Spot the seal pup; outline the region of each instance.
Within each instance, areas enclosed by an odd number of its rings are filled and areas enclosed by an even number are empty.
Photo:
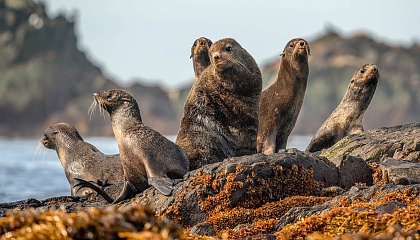
[[[74,188],[77,182],[73,178],[82,178],[88,181],[93,181],[98,183],[104,187],[108,186],[108,182],[112,183],[123,180],[123,171],[120,159],[118,154],[112,155],[106,155],[101,152],[93,145],[84,141],[75,127],[67,123],[57,123],[46,129],[43,136],[40,140],[40,143],[46,148],[55,150],[63,168],[67,179],[71,187],[71,196],[81,196],[91,192],[90,190],[86,191],[78,192]]]
[[[259,104],[262,86],[262,78],[261,73],[253,57],[235,40],[231,38],[224,38],[211,45],[209,51],[211,58],[211,63],[202,73],[193,85],[185,104],[179,132],[177,136],[176,143],[185,150],[190,160],[190,170],[196,169],[206,164],[222,161],[224,158],[246,155],[255,153],[256,147],[256,137],[258,125],[258,118]]]
[[[310,49],[308,43],[303,38],[296,38],[289,41],[286,45],[281,55],[281,61],[277,79],[272,85],[262,92],[261,99],[259,117],[259,126],[257,140],[257,153],[271,154],[286,148],[288,138],[294,127],[303,102],[306,89],[309,72],[308,58],[310,54]]]
[[[368,107],[374,95],[380,77],[378,67],[373,64],[365,64],[356,71],[351,79],[350,83],[342,100],[338,106],[321,126],[312,139],[306,150],[309,152],[315,152],[332,146],[341,139],[348,135],[363,132],[364,130],[362,121],[364,114]]]
[[[210,39],[203,37],[202,37],[195,40],[193,45],[191,48],[191,53],[190,57],[193,61],[193,66],[196,80],[197,80],[203,71],[211,64],[209,52],[209,49],[213,43]]]
[[[146,189],[149,184],[153,186],[163,194],[168,195],[171,193],[173,185],[173,179],[182,178],[188,170],[189,162],[186,154],[180,147],[166,138],[156,131],[143,124],[139,108],[136,101],[131,94],[123,90],[110,90],[97,92],[93,94],[94,102],[92,106],[98,105],[109,113],[111,120],[112,128],[117,142],[124,174],[124,189],[118,198],[114,200],[108,196],[102,191],[92,184],[86,182],[81,179],[77,179],[79,188],[88,187],[96,191],[110,202],[116,203],[134,197],[134,195]]]

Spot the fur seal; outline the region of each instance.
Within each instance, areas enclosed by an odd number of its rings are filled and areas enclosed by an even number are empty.
[[[103,188],[110,182],[115,182],[123,180],[123,171],[120,159],[118,154],[114,155],[106,155],[101,152],[94,146],[84,141],[75,127],[67,123],[58,123],[51,126],[44,131],[44,135],[39,142],[45,147],[56,151],[67,178],[71,187],[71,196],[81,196],[86,194],[91,191],[86,191],[78,192],[73,188],[77,183],[73,178],[82,178],[88,181],[94,181],[100,183],[103,181]]]
[[[210,60],[209,49],[212,45],[212,41],[211,40],[204,37],[202,37],[195,40],[193,45],[191,48],[191,55],[190,57],[193,61],[193,66],[196,80],[197,80],[203,71],[209,66],[211,62]]]
[[[255,153],[256,147],[256,137],[258,125],[258,118],[259,104],[262,86],[262,78],[261,73],[254,59],[238,42],[231,38],[225,38],[214,43],[210,48],[211,63],[202,73],[198,79],[193,85],[185,104],[179,132],[177,136],[176,143],[185,150],[190,160],[190,170],[196,169],[206,164],[217,162],[229,157],[246,155]]]
[[[306,149],[309,152],[315,152],[330,147],[347,135],[359,133],[364,131],[362,122],[364,114],[368,107],[372,99],[379,81],[379,71],[377,66],[373,64],[365,64],[354,73],[346,92],[341,102],[319,129],[314,136]]]
[[[109,113],[111,120],[112,128],[117,141],[121,161],[124,173],[124,189],[118,198],[114,200],[108,196],[94,185],[77,178],[79,188],[88,187],[95,190],[110,202],[116,203],[134,197],[134,195],[146,189],[150,184],[166,196],[171,193],[173,185],[173,179],[180,178],[188,171],[189,162],[186,154],[180,147],[166,138],[156,131],[145,125],[142,121],[139,108],[136,101],[131,94],[123,90],[109,90],[97,92],[93,94],[94,102],[92,106],[98,105]]]
[[[262,92],[261,99],[259,117],[259,126],[257,140],[257,152],[267,154],[274,153],[281,149],[286,148],[288,138],[294,127],[303,102],[306,89],[309,72],[308,58],[310,54],[310,49],[308,43],[303,38],[296,38],[289,41],[286,45],[283,51],[277,78],[274,83]]]

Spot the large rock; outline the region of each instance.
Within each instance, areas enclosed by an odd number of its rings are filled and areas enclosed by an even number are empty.
[[[333,161],[337,158],[340,158],[344,155],[350,155],[360,157],[369,163],[374,162],[379,163],[389,158],[410,160],[414,162],[419,162],[420,158],[420,122],[415,123],[390,127],[374,129],[363,132],[363,133],[351,135],[344,138],[331,147],[322,151],[320,156],[324,156]]]
[[[350,188],[356,183],[364,183],[368,185],[373,185],[373,176],[372,178],[373,171],[368,165],[363,158],[346,155],[344,155],[339,158],[335,158],[332,162],[337,166],[340,174],[340,178],[339,182],[340,186],[346,189]]]
[[[327,160],[309,155],[294,148],[270,155],[258,154],[227,159],[220,163],[210,164],[189,173],[185,176],[184,180],[175,185],[172,196],[164,196],[155,189],[151,187],[135,197],[137,202],[153,204],[158,213],[178,221],[184,226],[193,226],[204,222],[210,214],[228,208],[233,208],[237,206],[250,206],[257,207],[269,202],[276,201],[283,198],[296,195],[307,196],[316,194],[324,187],[338,184],[339,177],[338,169]]]
[[[379,167],[381,179],[377,180],[386,183],[390,183],[407,185],[410,184],[420,184],[420,164],[417,162],[413,162],[406,160],[388,159],[383,162],[379,164]]]

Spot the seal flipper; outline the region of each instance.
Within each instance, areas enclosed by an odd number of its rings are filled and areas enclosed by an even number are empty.
[[[171,178],[163,177],[150,177],[152,178],[148,178],[148,183],[153,186],[159,191],[166,196],[171,194],[173,187],[173,180],[169,179]]]
[[[120,202],[134,197],[137,193],[138,192],[134,185],[130,182],[126,180],[125,182],[124,180],[124,186],[123,190],[116,200],[115,200],[111,203],[118,203]]]
[[[103,197],[104,197],[104,199],[110,203],[114,202],[114,200],[102,189],[88,181],[78,178],[74,178],[74,180],[78,183],[74,185],[73,188],[77,188],[76,192],[77,192],[81,189],[86,187],[91,189],[95,191]]]

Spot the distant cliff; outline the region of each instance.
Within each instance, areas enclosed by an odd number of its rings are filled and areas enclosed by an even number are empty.
[[[40,136],[48,126],[57,122],[65,121],[75,125],[82,135],[112,135],[109,120],[97,119],[89,124],[88,109],[92,102],[92,93],[101,90],[115,88],[123,88],[103,75],[100,69],[90,62],[84,53],[78,49],[74,27],[75,23],[61,16],[52,19],[47,16],[43,5],[27,0],[8,1],[0,0],[0,135],[23,136]],[[125,89],[134,95],[139,103],[144,121],[152,127],[169,134],[175,134],[178,129],[177,115],[167,93],[159,87],[147,87],[139,84],[135,84]]]
[[[0,0],[0,135],[15,136],[40,136],[49,125],[63,121],[74,124],[83,136],[94,135],[113,135],[107,115],[104,120],[97,110],[89,123],[88,109],[92,102],[92,92],[114,88],[122,88],[131,92],[138,101],[144,122],[148,125],[164,134],[177,134],[184,104],[191,86],[185,86],[168,92],[159,86],[145,86],[139,83],[124,88],[102,74],[101,69],[93,64],[77,46],[77,39],[74,20],[60,16],[53,18],[46,16],[44,6],[29,0]],[[363,63],[374,63],[379,67],[381,78],[374,97],[365,117],[366,128],[396,125],[420,120],[420,68],[420,46],[415,44],[408,48],[387,45],[376,41],[366,35],[357,35],[347,38],[330,31],[310,42],[311,53],[309,82],[303,106],[294,133],[301,134],[313,134],[341,100],[353,74]],[[263,74],[264,85],[267,86],[276,78],[280,57],[260,66]],[[281,51],[274,48],[272,53]]]

